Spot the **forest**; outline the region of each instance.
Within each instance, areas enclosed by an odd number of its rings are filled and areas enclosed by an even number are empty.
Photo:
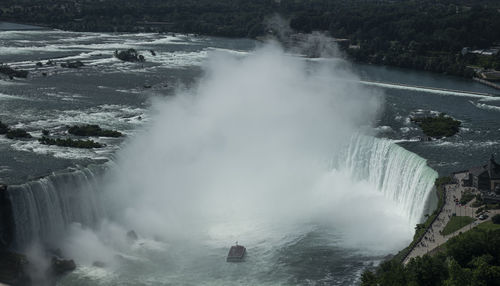
[[[362,276],[362,286],[369,286],[382,285],[386,286],[397,285],[423,285],[430,286],[437,285],[461,286],[500,285],[500,229],[493,230],[489,229],[474,229],[453,238],[445,244],[441,251],[433,255],[427,255],[413,259],[405,266],[398,261],[390,260],[385,262],[380,265],[375,272],[366,271]]]
[[[500,52],[493,56],[462,52],[467,46],[468,50],[485,49],[500,46],[500,1],[490,0],[407,0],[392,1],[382,0],[260,0],[126,0],[127,5],[121,0],[7,0],[0,3],[0,16],[2,20],[42,25],[71,31],[116,32],[177,32],[229,37],[245,37],[254,38],[275,32],[266,25],[266,20],[277,14],[289,21],[291,28],[298,32],[322,31],[336,38],[348,39],[350,44],[343,47],[351,58],[357,61],[425,70],[469,77],[479,68],[500,69]]]

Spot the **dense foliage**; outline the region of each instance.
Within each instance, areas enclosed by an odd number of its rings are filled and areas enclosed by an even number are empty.
[[[44,136],[41,138],[37,140],[42,144],[47,145],[53,145],[65,147],[83,148],[87,149],[94,148],[99,148],[104,147],[104,145],[100,143],[96,142],[92,140],[74,140],[70,138],[62,139],[59,138],[55,139],[49,138]]]
[[[68,129],[68,133],[78,136],[91,136],[112,137],[120,137],[124,135],[120,132],[112,130],[102,129],[100,126],[96,125],[86,125],[80,126],[74,125],[76,126],[73,126]]]
[[[494,224],[500,224],[500,214],[497,214],[493,216],[492,219],[491,219]]]
[[[6,20],[46,25],[62,29],[82,31],[153,31],[194,33],[232,37],[256,37],[271,32],[265,23],[273,15],[278,14],[289,20],[292,28],[298,32],[327,31],[334,37],[349,39],[354,48],[347,49],[348,54],[360,61],[407,67],[466,76],[471,76],[474,71],[466,66],[477,66],[500,69],[500,53],[495,56],[460,53],[464,47],[477,48],[487,48],[500,44],[500,2],[495,0],[401,0],[397,1],[335,0],[174,0],[127,0],[126,5],[120,0],[10,0],[0,4],[0,16]]]
[[[492,230],[474,229],[451,239],[445,244],[442,252],[432,256],[427,255],[413,259],[405,266],[393,260],[382,263],[375,272],[367,271],[362,275],[362,286],[369,286],[382,285],[386,286],[397,285],[422,285],[429,286],[448,285],[459,286],[500,285],[500,230]]]
[[[425,135],[432,137],[438,138],[443,137],[449,137],[454,135],[459,132],[459,127],[461,126],[461,122],[450,117],[445,115],[446,114],[442,113],[437,117],[433,117],[413,118],[412,121],[418,124],[421,128]]]

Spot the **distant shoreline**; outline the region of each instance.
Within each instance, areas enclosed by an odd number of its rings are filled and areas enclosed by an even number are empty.
[[[0,21],[0,31],[24,31],[43,30],[50,30],[50,28],[41,26],[30,25],[17,23],[11,22]]]

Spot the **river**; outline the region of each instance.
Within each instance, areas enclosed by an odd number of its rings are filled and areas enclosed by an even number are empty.
[[[126,227],[109,205],[100,203],[100,171],[94,169],[103,164],[113,171],[117,155],[128,151],[144,130],[157,130],[159,118],[174,119],[156,109],[182,90],[193,89],[206,74],[207,61],[220,54],[240,59],[251,56],[261,44],[247,39],[230,39],[187,35],[78,33],[57,31],[0,31],[0,61],[30,71],[29,79],[0,80],[0,120],[14,127],[24,128],[37,138],[45,128],[53,136],[66,136],[67,124],[95,124],[125,133],[127,138],[96,138],[107,147],[100,149],[75,149],[42,145],[35,140],[11,140],[0,137],[0,182],[16,186],[11,190],[17,225],[17,246],[26,247],[34,238],[59,246],[77,260],[78,269],[58,280],[59,285],[223,285],[236,283],[254,285],[352,285],[358,283],[363,270],[376,266],[386,256],[405,246],[411,239],[413,226],[427,210],[430,189],[437,172],[442,175],[483,163],[500,149],[500,97],[478,96],[474,92],[494,94],[498,92],[471,80],[410,70],[335,61],[334,67],[349,70],[351,81],[388,83],[364,86],[382,98],[382,110],[373,120],[368,137],[354,135],[342,157],[352,190],[361,190],[355,196],[342,192],[343,197],[327,196],[333,210],[320,213],[322,219],[279,218],[241,217],[209,216],[200,231],[188,238],[164,233],[150,233],[140,225],[162,225],[166,228],[198,228],[194,221],[186,220],[186,225],[178,226],[167,213],[159,222],[153,217],[135,215],[146,220],[132,224],[139,234],[139,241],[125,241]],[[463,122],[460,133],[452,138],[423,142],[420,129],[409,121],[411,116],[443,112]],[[224,262],[229,246],[237,239],[249,249],[246,263],[234,264]],[[125,63],[111,56],[116,49],[138,49],[147,58],[145,63]],[[79,69],[64,69],[58,64],[69,60],[80,60],[86,65]],[[464,91],[453,93],[421,88],[405,88],[391,83]],[[376,247],[370,241],[391,241],[389,247]],[[334,172],[332,186],[345,178]],[[174,176],[166,174],[167,182],[175,181],[183,170]],[[60,233],[69,233],[68,238],[55,241]],[[303,61],[329,63],[328,58]],[[165,123],[165,131],[177,132],[175,128]],[[153,210],[155,202],[139,196],[137,200],[150,202]],[[372,211],[371,208],[387,208],[388,212]],[[102,261],[106,267],[92,265],[95,261]],[[49,59],[57,61],[57,65],[46,65]],[[163,193],[143,191],[156,197]],[[377,217],[372,223],[366,221],[370,216]],[[379,192],[366,194],[363,188]],[[124,240],[109,241],[117,235]],[[179,162],[195,160],[189,156]],[[180,187],[193,186],[182,181]],[[241,206],[251,214],[253,209]],[[394,238],[383,237],[394,232]]]

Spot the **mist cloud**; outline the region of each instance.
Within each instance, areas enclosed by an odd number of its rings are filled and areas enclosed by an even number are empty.
[[[293,231],[300,232],[308,226],[319,224],[335,228],[345,235],[346,245],[354,247],[370,245],[380,250],[392,249],[396,246],[386,238],[390,232],[394,241],[404,239],[410,230],[404,218],[393,212],[395,204],[386,199],[366,182],[357,182],[337,165],[332,171],[332,164],[352,136],[367,129],[380,113],[383,97],[378,92],[367,89],[357,83],[357,78],[346,69],[342,60],[314,62],[287,55],[277,44],[267,44],[245,57],[240,57],[218,52],[211,54],[204,68],[205,74],[195,88],[178,91],[176,96],[154,102],[154,120],[147,129],[130,140],[120,152],[107,187],[107,203],[114,220],[144,236],[160,238],[164,240],[215,240],[226,245],[234,240],[271,240],[288,235],[280,232]],[[387,219],[393,220],[393,224],[380,228]],[[400,226],[399,233],[393,231]]]

